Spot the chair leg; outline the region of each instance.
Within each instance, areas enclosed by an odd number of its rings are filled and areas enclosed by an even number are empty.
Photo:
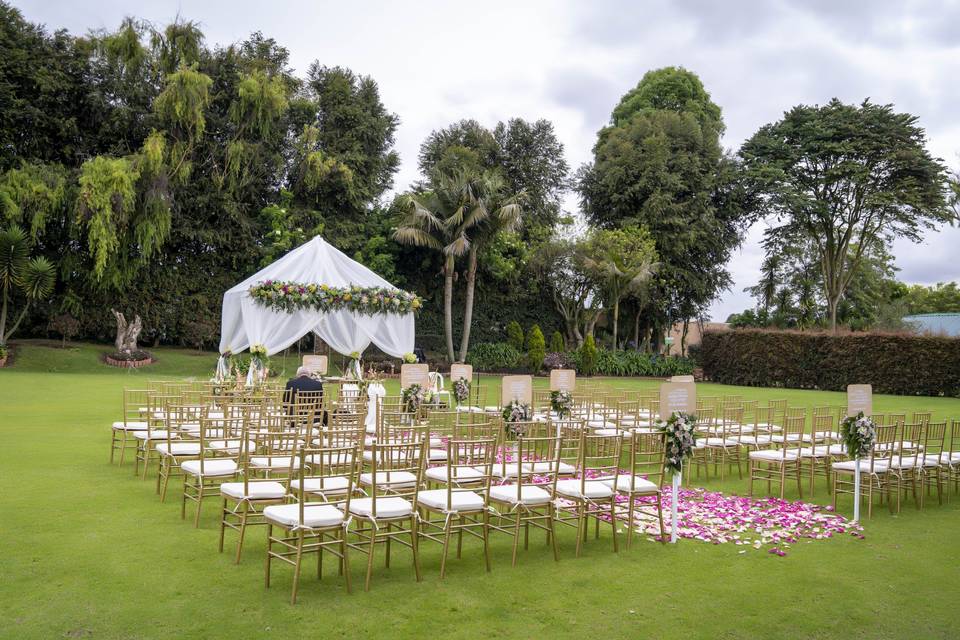
[[[754,462],[751,458],[749,461],[749,479],[748,496],[751,497],[753,496],[754,472]],[[662,521],[662,514],[661,519]]]
[[[613,547],[615,553],[619,553],[617,535],[617,523],[615,515],[615,499],[611,496],[609,513],[611,525],[611,531],[613,539]],[[596,519],[599,523],[599,518]]]
[[[485,510],[484,513],[484,520],[482,529],[484,552],[484,556],[486,571],[490,573],[491,569],[489,547],[489,511]]]
[[[114,461],[114,457],[116,448],[117,434],[117,429],[112,429],[111,435],[110,456],[109,463],[112,465]]]
[[[548,524],[552,548],[555,561],[559,561],[558,549],[557,544],[555,528],[555,507],[552,502],[548,506]]]
[[[347,543],[348,530],[344,527],[340,532],[340,550],[342,561],[342,568],[346,590],[348,594],[352,593],[352,589],[349,562],[349,547]]]
[[[418,539],[418,525],[416,517],[411,517],[411,548],[413,559],[413,563],[417,582],[421,582],[422,578],[419,560]]]
[[[202,478],[198,478],[197,508],[196,508],[194,525],[197,529],[199,526],[199,522],[202,505],[203,496],[204,492],[204,482]]]
[[[517,555],[520,538],[520,531],[522,513],[519,508],[517,509],[514,530],[514,535],[512,555],[512,566],[516,567],[517,559]]]
[[[227,499],[223,498],[222,502],[221,513],[218,550],[222,554],[224,547],[225,532],[228,515],[227,503]]]
[[[268,522],[267,529],[267,549],[265,565],[265,589],[270,587],[271,557],[272,545],[272,535],[273,525]]]
[[[291,600],[291,604],[296,604],[297,594],[301,568],[302,555],[304,539],[304,532],[301,528],[298,532],[297,546],[295,560],[293,579]]]
[[[661,544],[667,544],[667,536],[664,524],[662,502],[662,493],[658,491],[657,496],[657,506],[658,516],[660,528],[660,538]]]
[[[451,531],[452,523],[452,518],[448,515],[445,520],[444,533],[444,538],[442,547],[442,551],[440,571],[440,577],[442,580],[445,576],[445,568],[448,554]]]
[[[584,505],[581,501],[577,506],[577,542],[576,546],[575,557],[580,557],[582,548],[582,545],[587,532],[587,524],[584,511]]]
[[[242,550],[247,522],[249,503],[244,501],[244,507],[240,521],[240,527],[235,556],[235,564],[239,564],[241,557]],[[318,552],[318,556],[322,556],[322,553]]]
[[[373,567],[376,537],[376,531],[371,522],[370,537],[370,541],[368,551],[368,559],[364,590],[369,591]]]
[[[634,523],[635,502],[632,494],[628,494],[629,504],[628,502],[627,521],[627,539],[626,546],[628,550],[631,548],[633,535]],[[662,528],[662,522],[661,524],[661,530]]]

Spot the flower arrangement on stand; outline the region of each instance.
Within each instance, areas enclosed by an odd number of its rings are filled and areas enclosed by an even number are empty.
[[[249,288],[249,295],[258,304],[274,311],[291,313],[295,311],[307,309],[323,312],[329,312],[345,309],[366,315],[385,313],[407,314],[417,312],[423,305],[422,299],[413,293],[396,289],[381,287],[331,287],[324,284],[266,280],[253,285]]]
[[[267,375],[269,363],[269,359],[267,349],[263,344],[258,343],[251,346],[249,351],[250,355],[250,360],[246,384],[249,387],[256,386],[262,383],[265,379]]]
[[[840,429],[841,439],[849,456],[853,458],[865,458],[870,455],[876,439],[876,424],[861,411],[857,416],[846,417],[842,422]]]
[[[675,473],[682,472],[685,460],[692,456],[696,440],[698,436],[696,424],[696,416],[683,412],[674,412],[666,421],[658,420],[656,424],[657,428],[665,437],[665,466]]]
[[[346,367],[345,376],[346,378],[359,381],[363,378],[362,367],[360,362],[361,356],[361,352],[355,351],[349,354],[350,361]]]
[[[419,414],[421,407],[427,399],[425,390],[418,384],[414,383],[401,391],[402,401],[405,412],[416,415]]]
[[[507,433],[515,437],[519,435],[523,435],[523,428],[518,424],[529,421],[532,414],[530,405],[517,400],[513,400],[503,407],[502,415]]]
[[[471,382],[460,376],[453,384],[453,394],[456,404],[458,407],[463,403],[469,400],[471,388]]]
[[[413,353],[405,353],[402,358],[404,363],[409,364],[413,364],[417,362],[417,356]]]
[[[551,392],[551,409],[558,415],[560,419],[564,419],[571,414],[573,396],[569,391],[561,390],[556,390]]]

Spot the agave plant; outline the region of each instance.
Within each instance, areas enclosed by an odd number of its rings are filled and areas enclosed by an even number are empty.
[[[6,347],[7,341],[19,326],[32,304],[44,299],[52,293],[55,280],[55,266],[44,257],[30,257],[33,245],[27,233],[18,225],[12,225],[0,232],[0,289],[2,289],[2,307],[0,307],[0,346]],[[22,307],[8,330],[7,325],[14,302],[19,298],[23,298]]]

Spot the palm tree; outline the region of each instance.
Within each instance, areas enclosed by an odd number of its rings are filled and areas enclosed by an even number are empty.
[[[407,213],[393,234],[395,240],[403,244],[433,249],[443,254],[444,298],[444,326],[448,358],[452,363],[455,359],[453,340],[452,313],[453,285],[456,259],[465,255],[470,251],[472,244],[470,236],[488,214],[485,207],[477,206],[474,181],[471,175],[464,171],[438,172],[431,174],[429,182],[430,190],[415,195],[411,193],[405,196],[401,206]]]
[[[619,302],[627,295],[642,292],[653,276],[659,266],[653,241],[646,229],[641,227],[618,230],[605,230],[597,232],[589,239],[583,261],[584,267],[595,277],[604,289],[608,303],[613,307],[613,350],[618,349],[618,330]]]
[[[481,209],[484,213],[478,218],[480,222],[475,228],[467,256],[468,261],[463,324],[459,360],[465,361],[468,351],[471,328],[478,257],[478,252],[485,246],[493,242],[501,232],[511,232],[518,229],[522,221],[522,209],[520,203],[524,196],[523,192],[516,194],[507,194],[506,183],[498,172],[485,171],[477,179],[471,193],[472,202],[476,208]]]
[[[26,232],[17,225],[12,225],[0,233],[0,289],[2,289],[2,306],[0,306],[0,347],[5,347],[10,336],[14,333],[29,310],[31,303],[44,299],[52,293],[55,277],[55,266],[44,257],[30,258],[32,243]],[[19,292],[26,300],[22,309],[10,329],[6,330],[8,315],[14,295]]]

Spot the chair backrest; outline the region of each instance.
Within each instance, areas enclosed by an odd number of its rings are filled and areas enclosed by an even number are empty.
[[[932,412],[928,411],[921,411],[919,412],[913,412],[912,415],[911,422],[916,423],[929,423],[932,418]]]
[[[821,440],[824,445],[829,446],[833,440],[832,435],[834,431],[834,417],[832,413],[827,415],[815,415],[813,418],[813,431],[817,439]]]
[[[869,467],[871,472],[875,470],[886,470],[887,466],[897,451],[902,427],[902,423],[894,423],[885,425],[875,425],[875,432],[876,436],[873,447],[869,455],[870,461]],[[852,457],[851,452],[846,452]]]
[[[125,389],[123,393],[123,420],[126,427],[131,422],[139,422],[145,420],[145,415],[149,409],[148,404],[148,398],[154,392],[149,389]]]
[[[923,443],[921,443],[921,452],[926,455],[937,456],[939,464],[947,464],[950,458],[943,455],[946,450],[946,440],[947,424],[945,420],[941,422],[929,422],[925,424]]]
[[[586,429],[580,429],[579,452],[576,468],[581,487],[581,495],[587,495],[586,488],[586,482],[600,480],[612,480],[615,487],[619,471],[623,438],[621,435],[597,435]]]
[[[411,500],[415,511],[418,492],[422,481],[423,471],[427,458],[427,450],[428,440],[423,436],[423,432],[416,432],[413,437],[405,441],[385,443],[378,441],[370,446],[371,458],[370,463],[371,473],[368,493],[373,500],[372,515],[376,518],[376,497],[385,495],[403,497]],[[407,474],[411,474],[416,478],[412,483]]]
[[[660,487],[663,483],[665,464],[665,436],[660,433],[644,433],[634,432],[625,442],[628,449],[628,467],[631,473],[631,489],[634,489],[636,478],[643,477]]]
[[[949,451],[954,452],[960,452],[960,420],[955,419],[951,421],[949,440],[946,446]]]
[[[888,413],[887,416],[887,420],[886,424],[891,425],[904,424],[906,421],[906,413]]]
[[[300,506],[300,522],[303,522],[303,511],[305,503],[316,502],[318,497],[324,502],[341,506],[344,513],[349,513],[349,507],[357,482],[358,475],[362,464],[361,450],[355,446],[304,446],[299,447],[297,451],[298,464],[294,476],[299,482],[289,484],[288,493],[294,497]]]
[[[447,474],[446,491],[446,503],[448,511],[456,511],[455,494],[459,492],[476,492],[483,496],[485,505],[488,503],[494,463],[498,449],[496,438],[459,439],[455,438],[446,442],[446,470]]]
[[[516,441],[516,459],[511,462],[516,471],[517,501],[521,501],[521,488],[525,485],[536,485],[548,490],[552,495],[555,491],[561,452],[561,436],[531,437],[519,436]]]
[[[444,390],[444,380],[442,374],[438,372],[431,371],[428,375],[430,383],[430,389],[435,393],[439,392]]]
[[[788,415],[784,420],[784,424],[782,428],[783,441],[781,447],[785,456],[787,450],[796,447],[804,434],[806,426],[806,419],[805,415],[795,416]]]

